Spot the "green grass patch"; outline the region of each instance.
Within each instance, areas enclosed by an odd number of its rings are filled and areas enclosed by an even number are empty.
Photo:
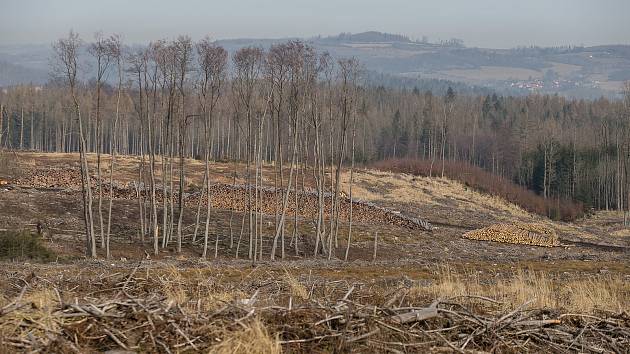
[[[36,234],[26,231],[4,231],[0,233],[0,260],[27,260],[50,261],[54,259],[54,254],[43,245],[42,238]]]

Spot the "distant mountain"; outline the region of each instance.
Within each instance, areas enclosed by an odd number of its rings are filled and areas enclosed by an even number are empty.
[[[49,80],[49,59],[51,51],[50,46],[42,45],[9,45],[7,46],[0,46],[0,86],[5,86],[26,83],[42,84]]]
[[[7,86],[27,83],[38,84],[42,84],[46,82],[48,78],[47,72],[43,70],[35,68],[30,68],[16,64],[10,63],[0,59],[0,86]]]
[[[601,96],[614,97],[618,96],[624,81],[630,80],[630,45],[606,45],[590,47],[558,47],[548,48],[532,47],[509,49],[467,48],[457,39],[435,43],[413,40],[403,35],[370,31],[356,34],[342,33],[336,36],[307,38],[303,39],[311,44],[319,51],[327,51],[335,57],[357,57],[367,70],[375,74],[383,74],[388,77],[387,82],[405,87],[426,85],[431,80],[439,80],[433,82],[458,82],[472,88],[487,88],[503,94],[556,93],[570,97],[593,98]],[[0,46],[0,86],[24,82],[44,82],[48,79],[50,46]],[[259,46],[264,48],[296,38],[256,39],[241,38],[217,41],[231,53],[245,46]],[[84,59],[87,76],[91,75],[88,57]]]

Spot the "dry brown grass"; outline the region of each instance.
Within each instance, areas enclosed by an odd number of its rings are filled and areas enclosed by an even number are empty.
[[[354,176],[353,197],[380,204],[393,202],[406,205],[433,213],[440,209],[444,211],[438,215],[439,219],[428,221],[435,221],[458,224],[468,216],[480,217],[486,225],[494,222],[515,222],[536,223],[556,230],[559,235],[570,235],[575,238],[586,239],[596,239],[602,235],[609,235],[615,231],[620,238],[629,233],[625,229],[617,231],[609,227],[602,227],[603,222],[610,220],[620,222],[623,218],[621,213],[600,211],[593,216],[573,223],[556,221],[528,212],[517,205],[499,197],[479,192],[459,182],[447,178],[435,177],[414,176],[409,174],[389,172],[374,170],[356,170]],[[342,188],[347,193],[349,186],[349,173],[342,173]],[[453,216],[456,211],[459,217]],[[423,218],[427,215],[418,215]],[[591,231],[596,231],[597,235]]]
[[[576,312],[585,311],[583,310],[591,311],[598,309],[619,312],[630,310],[630,284],[620,276],[609,276],[602,280],[587,279],[570,282],[566,284],[563,292],[568,295],[567,309]]]
[[[179,269],[173,265],[168,265],[165,271],[166,274],[160,279],[162,284],[162,291],[165,295],[167,297],[168,301],[178,305],[182,305],[186,303],[189,299],[188,295],[186,291],[186,282]]]
[[[200,297],[199,302],[200,308],[205,311],[213,311],[217,310],[223,306],[228,303],[233,303],[240,299],[247,297],[244,293],[238,290],[234,290],[232,291],[224,291],[208,292],[206,296]]]
[[[380,321],[388,321],[391,309],[383,312],[384,308],[425,306],[437,299],[442,299],[442,308],[453,310],[460,306],[474,314],[498,318],[517,309],[525,311],[522,316],[535,315],[537,319],[571,313],[608,318],[601,310],[608,310],[611,317],[629,309],[630,286],[624,282],[623,274],[562,277],[559,273],[543,272],[520,268],[508,273],[498,264],[494,268],[441,265],[435,268],[404,269],[402,273],[410,275],[426,286],[412,286],[400,278],[392,279],[391,275],[401,275],[401,268],[359,266],[343,267],[315,266],[308,270],[267,265],[261,265],[253,270],[244,263],[242,269],[222,264],[191,268],[166,264],[146,264],[130,276],[131,269],[85,269],[79,265],[41,267],[37,269],[38,279],[46,279],[46,283],[31,281],[34,290],[28,290],[20,302],[26,305],[0,318],[0,339],[9,337],[10,343],[0,342],[0,351],[38,340],[49,344],[39,345],[53,352],[65,352],[54,345],[74,343],[77,336],[79,352],[112,350],[121,346],[113,340],[112,332],[132,350],[155,352],[163,347],[151,341],[148,331],[170,348],[218,353],[278,353],[284,349],[290,352],[325,352],[338,347],[345,351],[369,352],[373,343],[360,341],[342,344],[338,337],[343,330],[332,322],[324,325],[324,320],[346,314],[345,310],[338,314],[339,299],[349,293],[349,303],[360,304],[351,309],[362,316],[381,316]],[[32,271],[18,268],[6,275],[10,281],[0,282],[0,289],[12,299],[17,296],[14,284]],[[351,316],[355,335],[372,333],[373,328],[366,328],[362,318]],[[378,340],[389,340],[397,335],[389,326],[371,338]],[[453,326],[452,322],[426,321],[430,329],[442,330]],[[164,317],[151,328],[143,314],[146,308],[156,312],[152,318]],[[123,295],[118,287],[128,279],[132,279]],[[462,339],[457,332],[447,337],[452,343]],[[485,342],[476,349],[489,350],[493,345]],[[59,289],[65,301],[61,304],[54,289]],[[469,296],[475,295],[495,299],[498,303]],[[255,303],[242,301],[257,294]],[[307,288],[313,291],[312,298],[307,298]],[[401,329],[407,330],[419,327],[412,325]],[[105,317],[97,315],[103,311],[109,314]],[[141,338],[130,333],[143,333]]]
[[[596,278],[573,279],[565,282],[559,282],[549,278],[544,272],[527,272],[521,269],[512,280],[499,284],[494,291],[497,297],[502,296],[506,299],[513,299],[513,303],[523,303],[533,299],[532,306],[552,308],[561,308],[574,312],[584,312],[591,313],[598,310],[603,310],[615,312],[627,311],[630,307],[630,285],[620,275]]]
[[[57,168],[79,168],[79,153],[53,153],[31,152],[19,152],[19,162],[13,164],[24,169],[47,168],[53,166]],[[244,172],[246,168],[245,163],[237,162],[211,162],[210,172],[212,181],[231,184],[233,180],[233,173],[237,172],[237,184],[245,183]],[[138,168],[140,161],[140,156],[124,155],[117,155],[116,160],[116,168],[114,179],[121,183],[127,183],[138,179]],[[202,186],[205,167],[204,161],[187,158],[183,161],[186,166],[186,185]],[[273,172],[272,165],[266,164],[263,167],[263,174],[264,182],[268,185],[273,184]],[[103,173],[107,175],[112,155],[102,154],[101,161],[105,167]],[[96,166],[96,154],[90,152],[87,156],[89,164]],[[161,168],[156,168],[156,177],[161,180]],[[176,173],[173,178],[175,183],[179,180]]]
[[[53,315],[53,311],[58,303],[58,299],[54,291],[48,288],[43,289],[38,289],[25,293],[21,301],[27,304],[27,306],[12,312],[5,316],[0,323],[0,338],[16,332],[16,328],[19,328],[24,322],[36,324],[35,329],[30,335],[39,336],[44,336],[50,333],[58,332],[61,326],[57,318]]]
[[[624,238],[630,238],[630,229],[622,229],[620,230],[612,231],[610,234],[615,237]]]
[[[481,192],[499,197],[518,205],[527,211],[556,220],[573,221],[584,215],[584,207],[581,203],[570,200],[561,200],[559,204],[551,199],[544,198],[523,186],[518,185],[506,178],[496,175],[481,168],[461,161],[446,161],[442,164],[444,170],[439,169],[439,165],[429,160],[407,159],[389,159],[373,163],[373,167],[380,170],[402,173],[408,173],[418,176],[433,176],[442,175],[461,182],[470,187]]]
[[[477,212],[481,211],[492,212],[500,219],[509,220],[515,217],[528,219],[537,218],[533,214],[529,213],[518,206],[501,198],[481,193],[467,187],[461,183],[447,178],[415,176],[409,174],[388,172],[373,170],[358,170],[354,174],[353,196],[359,199],[375,202],[388,201],[395,201],[401,203],[406,203],[441,206],[446,206],[456,208],[464,211]],[[349,188],[349,173],[342,173],[342,187],[346,192]]]
[[[226,287],[227,284],[221,284],[210,278],[200,270],[196,270],[192,276],[187,278],[187,283],[190,284],[191,290],[191,297],[196,298],[197,302],[188,305],[191,307],[198,307],[205,311],[215,311],[228,304],[237,302],[248,297],[244,292],[236,288]]]
[[[35,308],[44,310],[52,308],[58,301],[58,299],[54,291],[46,288],[47,289],[39,289],[26,294],[24,297],[24,301],[32,303]]]
[[[266,354],[281,353],[282,349],[277,337],[272,337],[265,326],[259,319],[255,319],[244,326],[243,330],[230,331],[225,333],[219,344],[211,349],[209,353],[226,354],[250,354]]]
[[[290,290],[290,293],[292,297],[297,299],[304,300],[308,299],[308,292],[305,286],[296,279],[290,272],[285,269],[285,274],[283,280],[288,286]]]
[[[579,221],[579,225],[584,228],[587,228],[592,230],[596,230],[600,233],[612,236],[612,237],[617,239],[630,238],[630,228],[624,225],[624,211],[611,210],[609,211],[602,210],[597,212],[589,217]]]
[[[469,273],[464,281],[464,277],[455,271],[448,265],[444,265],[438,266],[437,275],[437,279],[426,288],[416,287],[412,288],[411,291],[412,296],[426,295],[428,293],[429,296],[436,298],[443,298],[465,296],[480,292],[481,288],[479,280],[476,274]]]
[[[544,272],[529,272],[522,269],[518,269],[511,279],[504,280],[497,283],[496,286],[489,288],[489,295],[502,300],[511,306],[517,306],[529,302],[534,306],[539,307],[554,308],[559,305],[558,291],[559,289],[549,277]]]
[[[519,268],[513,274],[496,282],[489,283],[481,280],[478,272],[457,272],[447,265],[438,267],[435,281],[428,286],[416,286],[410,289],[410,296],[418,298],[447,298],[471,296],[482,296],[491,298],[501,302],[507,311],[526,303],[533,308],[554,308],[579,313],[591,313],[602,310],[617,313],[630,310],[630,283],[624,280],[623,275],[615,275],[564,280],[555,279],[546,273]]]

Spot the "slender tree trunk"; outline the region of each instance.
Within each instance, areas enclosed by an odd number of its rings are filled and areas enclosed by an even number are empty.
[[[30,129],[29,142],[29,148],[30,150],[34,150],[35,147],[34,144],[34,106],[32,111],[31,109]]]
[[[196,239],[199,227],[200,221],[201,207],[203,200],[204,195],[206,194],[207,172],[204,168],[204,174],[202,188],[201,186],[200,191],[197,208],[195,225],[193,234],[192,243],[194,244],[196,241]]]
[[[374,235],[374,239],[373,256],[373,262],[376,261],[377,257],[378,239],[378,231],[376,231]]]
[[[101,160],[101,148],[100,143],[102,132],[101,132],[100,109],[100,94],[101,88],[100,77],[97,83],[97,93],[96,116],[95,147],[97,158],[97,172],[98,194],[98,213],[100,230],[101,248],[105,248],[105,237],[104,222],[102,208],[103,191],[102,188]]]
[[[4,113],[4,105],[2,104],[0,104],[0,149],[1,151],[3,147],[2,143],[2,139],[4,131],[3,123]]]
[[[113,191],[114,187],[113,182],[113,178],[115,166],[117,143],[117,131],[120,114],[120,105],[122,85],[122,69],[119,55],[118,64],[118,86],[115,117],[113,129],[110,135],[110,144],[111,154],[109,186],[109,199],[107,223],[106,242],[106,256],[109,260],[111,256],[110,249],[110,241],[111,221],[113,198]]]
[[[19,149],[22,150],[23,150],[23,144],[24,126],[24,110],[22,106],[21,110],[20,121],[20,132]]]
[[[295,117],[296,122],[294,124],[294,135],[292,152],[291,163],[289,174],[289,178],[286,193],[283,194],[283,201],[279,223],[280,227],[276,229],[276,234],[274,238],[273,243],[271,254],[271,259],[274,260],[277,246],[278,238],[280,237],[283,227],[286,215],[286,211],[288,204],[289,192],[291,188],[292,184],[295,163],[297,150],[298,137],[297,132],[298,126],[297,121],[297,117]]]
[[[83,182],[82,185],[84,204],[85,223],[87,239],[88,239],[88,249],[91,257],[95,258],[97,257],[96,246],[96,241],[93,224],[92,201],[92,194],[90,176],[86,151],[87,149],[85,138],[84,139],[83,126],[79,105],[76,97],[74,94],[74,89],[72,89],[75,109],[77,116],[79,128],[79,144],[81,164],[81,173]]]
[[[211,213],[210,184],[209,163],[211,151],[210,149],[213,121],[212,112],[214,107],[212,104],[209,114],[206,110],[205,101],[202,107],[202,114],[204,121],[204,134],[206,146],[205,153],[205,176],[206,174],[205,185],[207,198],[206,209],[206,215],[204,235],[203,259],[207,258],[207,254],[209,233]]]
[[[230,242],[230,249],[232,249],[234,240],[233,237],[233,222],[235,203],[235,201],[236,195],[231,201],[230,217],[229,222]],[[236,172],[234,172],[233,177],[233,183],[232,192],[235,193],[236,191]]]
[[[179,184],[178,207],[178,213],[177,236],[177,252],[181,254],[182,238],[182,226],[184,210],[184,202],[183,200],[185,184],[184,159],[185,130],[185,123],[182,123],[182,126],[180,127],[179,162]]]
[[[351,167],[350,172],[349,195],[349,225],[347,242],[344,260],[347,261],[350,247],[351,243],[352,227],[353,209],[353,197],[352,190],[354,178],[355,156],[355,148],[356,126],[356,114],[353,114],[352,140],[351,143]]]

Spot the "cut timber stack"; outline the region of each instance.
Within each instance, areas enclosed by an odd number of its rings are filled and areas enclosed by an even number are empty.
[[[386,208],[364,201],[353,199],[353,221],[357,223],[374,224],[389,224],[413,230],[432,231],[433,227],[429,222]],[[78,169],[38,169],[16,180],[16,185],[25,187],[62,189],[68,191],[79,191],[81,187],[81,176]],[[210,186],[210,203],[213,208],[245,212],[247,208],[247,186],[216,183]],[[308,218],[315,218],[318,212],[318,195],[314,190],[306,190],[302,191],[290,190],[286,214],[289,219],[297,212],[299,217]],[[125,184],[117,183],[110,185],[105,178],[102,187],[103,195],[107,199],[111,186],[114,199],[134,200],[138,198],[138,193],[148,199],[150,189],[142,183],[130,182]],[[284,196],[281,189],[267,188],[259,188],[261,211],[268,215],[273,215],[281,209]],[[202,205],[206,205],[208,201],[207,194],[202,197],[200,191],[190,190],[184,193],[184,202],[187,207],[196,208],[201,197]],[[349,221],[350,200],[344,193],[340,193],[339,210],[339,216],[342,221]],[[331,193],[324,193],[324,213],[327,218],[333,214]],[[163,185],[157,184],[156,189],[156,200],[161,205],[164,199]],[[96,177],[91,175],[91,185],[95,196],[97,192],[98,182]],[[171,193],[167,187],[167,196],[172,196],[176,202],[178,192]],[[294,200],[297,192],[297,206]]]
[[[379,223],[403,227],[408,229],[429,231],[433,230],[433,226],[427,221],[402,214],[396,211],[381,207],[369,202],[353,199],[353,218],[355,222],[368,224]],[[211,187],[210,196],[212,207],[220,209],[230,209],[242,212],[246,211],[247,205],[247,188],[243,185],[232,186],[224,184],[216,184]],[[297,191],[297,206],[295,202],[295,190],[290,190],[289,195],[286,215],[290,217],[297,213],[300,217],[315,218],[318,211],[318,202],[317,193],[311,190]],[[282,208],[283,195],[280,190],[272,188],[259,188],[263,213],[273,215]],[[350,199],[341,195],[339,203],[339,215],[341,220],[349,221],[349,211]],[[324,214],[328,217],[333,214],[332,205],[332,196],[329,192],[324,194]],[[197,205],[200,195],[196,193],[186,198],[187,205],[193,207]],[[202,199],[202,205],[208,203],[205,194]]]
[[[471,231],[464,234],[463,237],[468,239],[490,241],[518,244],[531,245],[547,247],[552,247],[560,245],[556,232],[551,228],[536,224],[514,223],[516,224],[495,224],[484,228]]]
[[[81,186],[81,175],[79,169],[53,168],[48,169],[38,169],[23,177],[16,181],[18,185],[41,188],[62,189],[72,189]],[[93,186],[96,185],[96,178],[91,175],[91,182]]]

